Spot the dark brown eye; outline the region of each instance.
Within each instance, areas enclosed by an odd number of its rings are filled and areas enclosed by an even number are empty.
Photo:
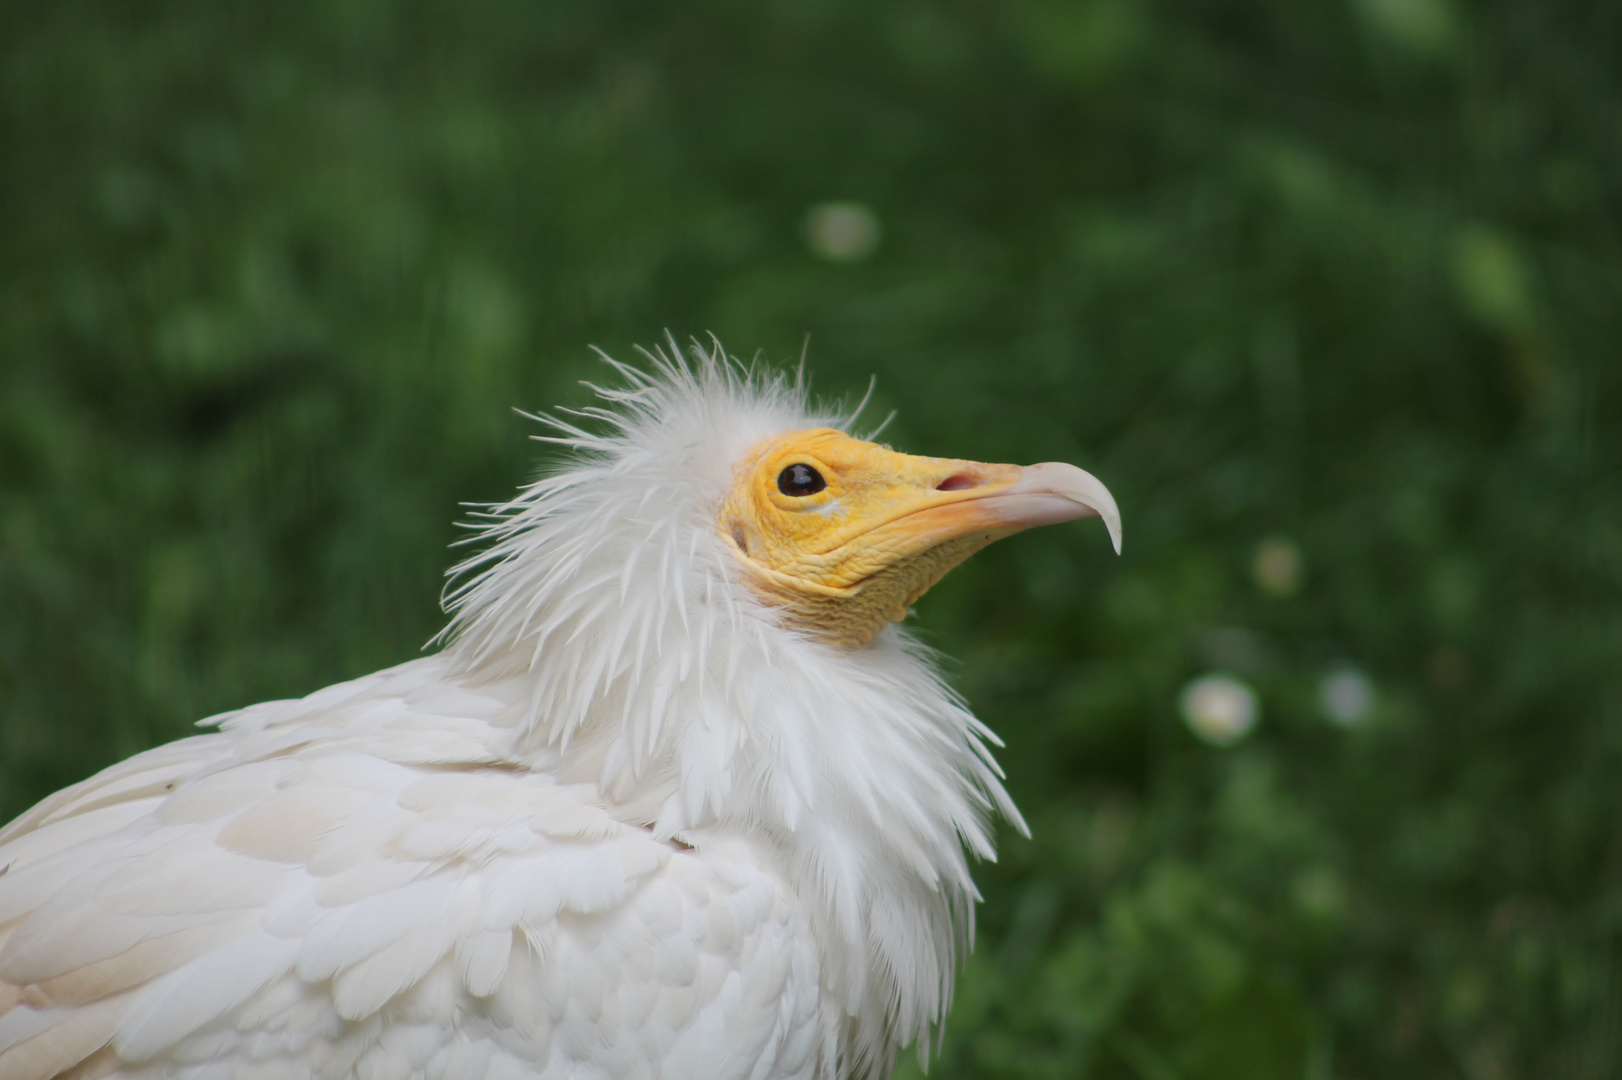
[[[811,495],[826,489],[826,482],[817,470],[806,464],[794,464],[785,468],[778,477],[778,487],[783,494],[794,497],[802,497]]]

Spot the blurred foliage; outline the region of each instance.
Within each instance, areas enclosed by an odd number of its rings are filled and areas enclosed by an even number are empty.
[[[527,425],[508,409],[584,403],[590,342],[627,357],[633,343],[714,330],[733,350],[793,361],[805,341],[824,392],[859,393],[872,373],[898,447],[993,460],[1073,459],[1107,479],[1125,510],[1126,557],[1109,558],[1101,528],[1048,530],[987,550],[924,599],[919,623],[1008,748],[1002,759],[1036,833],[983,871],[982,933],[931,1076],[1137,1078],[1610,1077],[1622,1072],[1622,663],[1622,420],[1620,7],[1569,0],[895,0],[705,0],[677,5],[501,0],[291,3],[61,0],[0,9],[0,791],[7,814],[111,761],[186,732],[197,717],[266,697],[294,695],[410,657],[440,624],[434,595],[461,500],[498,499],[533,467]],[[1230,671],[1260,695],[1261,724],[1230,750],[1199,742],[1176,713],[1189,678]],[[1355,725],[1326,720],[1318,680],[1348,664],[1372,681],[1373,710]],[[865,238],[833,262],[803,232],[812,206],[851,203]]]

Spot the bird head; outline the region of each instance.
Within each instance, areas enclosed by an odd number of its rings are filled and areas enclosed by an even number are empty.
[[[784,622],[812,637],[843,647],[866,646],[888,623],[902,620],[913,603],[955,566],[991,542],[1029,527],[1095,516],[1103,518],[1117,552],[1120,546],[1120,514],[1107,488],[1087,472],[1062,462],[1022,466],[907,455],[829,427],[777,435],[752,446],[735,466],[733,483],[717,519],[720,535],[742,567],[748,586],[763,603],[778,610]]]
[[[479,679],[516,678],[526,687],[525,728],[561,747],[581,731],[611,732],[625,749],[605,759],[604,773],[640,774],[680,741],[675,732],[712,730],[706,719],[719,709],[746,708],[762,730],[780,710],[813,709],[813,699],[850,693],[859,709],[892,700],[956,708],[923,653],[886,628],[947,572],[990,542],[1028,527],[1099,515],[1119,550],[1121,520],[1104,485],[1075,466],[1051,463],[1023,467],[907,455],[849,433],[856,416],[815,407],[797,376],[745,368],[715,349],[695,348],[688,358],[673,348],[648,354],[648,372],[609,360],[624,384],[596,388],[603,405],[578,410],[597,430],[562,415],[538,415],[556,434],[542,437],[573,452],[514,499],[488,509],[473,536],[491,543],[456,569],[461,580],[448,592],[450,660]],[[830,697],[814,709],[844,708]]]

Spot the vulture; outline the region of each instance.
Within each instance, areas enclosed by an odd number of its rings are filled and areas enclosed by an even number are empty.
[[[851,433],[855,414],[816,404],[799,373],[764,370],[699,345],[648,352],[641,367],[617,363],[596,407],[544,417],[566,460],[473,522],[483,549],[452,572],[438,652],[295,699],[266,702],[201,721],[208,731],[140,753],[42,801],[0,834],[0,1078],[511,1080],[885,1078],[906,1044],[927,1048],[948,1007],[977,898],[968,857],[993,858],[992,818],[1024,828],[988,746],[998,741],[944,682],[931,652],[899,625],[922,592],[982,546],[1028,527],[1100,516],[1119,552],[1118,508],[1102,483],[1072,464],[1009,465],[907,455]]]

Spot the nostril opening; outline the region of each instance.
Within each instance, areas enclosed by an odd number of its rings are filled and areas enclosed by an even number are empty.
[[[939,491],[953,491],[969,489],[978,485],[975,478],[969,474],[959,473],[949,477],[936,486]]]

